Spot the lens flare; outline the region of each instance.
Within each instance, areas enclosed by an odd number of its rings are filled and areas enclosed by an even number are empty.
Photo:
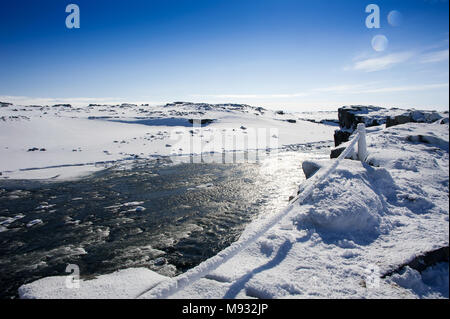
[[[372,45],[372,47],[375,51],[380,52],[385,51],[388,45],[388,41],[389,42],[386,36],[382,35],[377,35],[375,36],[374,36],[371,43]]]

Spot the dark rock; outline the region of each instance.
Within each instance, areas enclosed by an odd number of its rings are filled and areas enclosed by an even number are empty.
[[[285,114],[284,111],[278,110],[280,111],[276,111],[276,114],[280,115],[284,115]]]
[[[392,117],[388,117],[386,120],[386,127],[389,127],[409,123],[432,123],[441,119],[443,117],[438,113],[434,111],[422,111],[412,110],[414,111],[409,111],[403,114]]]
[[[197,124],[203,125],[212,123],[215,121],[212,119],[188,119],[189,123],[194,124],[194,121],[196,125]]]
[[[286,122],[292,123],[296,123],[298,122],[294,119],[289,119],[285,121],[288,121]]]
[[[331,150],[330,157],[331,159],[336,158],[338,158],[340,155],[345,149],[345,147],[338,147],[340,148],[335,148]]]
[[[47,150],[44,148],[42,148],[38,151],[45,152]]]
[[[248,129],[244,126],[239,127],[243,130],[244,130]]]
[[[308,179],[314,175],[322,166],[315,162],[309,161],[304,161],[302,164],[302,169],[304,173],[306,178]]]
[[[32,152],[40,150],[39,149],[35,147],[28,149],[27,153],[28,152]]]
[[[14,105],[11,103],[5,102],[1,102],[0,100],[0,107],[6,107]]]
[[[384,274],[381,278],[384,278],[393,274],[400,272],[403,268],[407,266],[420,272],[424,271],[427,268],[436,264],[440,262],[449,262],[449,246],[445,246],[447,247],[442,247],[436,250],[430,251],[416,257],[409,262],[401,265],[395,269],[388,272]]]
[[[265,109],[261,107],[257,107],[255,110],[260,113],[264,114]]]
[[[408,123],[413,121],[412,117],[409,115],[397,115],[399,116],[389,117],[386,120],[386,128],[391,127],[397,125]]]
[[[371,115],[370,113],[378,112],[384,108],[373,106],[345,106],[338,109],[338,114],[339,124],[342,129],[346,129],[354,131],[359,123],[364,123],[367,127],[380,125],[385,123],[386,117],[378,115]]]
[[[319,122],[320,124],[331,125],[336,126],[334,125],[339,125],[339,121],[338,120],[330,119],[323,119],[325,120],[320,120]]]
[[[334,134],[334,140],[335,146],[338,146],[343,143],[348,141],[352,133],[348,131],[338,130],[336,130]]]
[[[435,122],[443,117],[438,112],[434,111],[405,110],[402,114],[400,109],[389,109],[373,106],[345,106],[338,109],[339,126],[341,127],[341,131],[336,132],[334,138],[335,142],[335,146],[337,146],[344,142],[348,141],[348,138],[352,132],[356,130],[358,123],[364,123],[366,127],[378,126],[386,123],[386,127],[394,126],[411,122],[428,123]]]
[[[154,265],[157,266],[161,266],[165,264],[166,263],[166,259],[163,257],[158,257],[160,258],[156,258],[154,261]]]

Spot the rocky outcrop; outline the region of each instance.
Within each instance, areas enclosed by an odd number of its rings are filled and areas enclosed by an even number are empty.
[[[392,126],[399,125],[412,122],[419,123],[430,123],[434,122],[443,118],[443,116],[437,112],[433,111],[419,111],[415,110],[413,111],[408,111],[403,114],[394,116],[389,116],[386,120],[386,127],[390,127]]]
[[[366,127],[377,126],[386,123],[387,114],[385,114],[386,109],[380,107],[372,106],[345,106],[338,109],[338,113],[339,125],[341,129],[335,131],[334,137],[335,147],[349,140],[350,136],[357,127],[358,123],[364,123]]]
[[[412,122],[421,123],[431,123],[443,118],[443,114],[435,111],[405,110],[395,108],[389,109],[373,106],[345,106],[338,109],[338,115],[340,130],[335,131],[334,137],[335,147],[347,141],[359,123],[364,123],[366,127],[376,126],[384,124],[388,127]]]
[[[358,123],[364,123],[367,127],[380,125],[385,123],[387,116],[383,116],[382,110],[387,110],[380,107],[372,106],[345,106],[338,109],[338,114],[339,124],[341,129],[345,129],[349,130],[353,132],[356,128]]]
[[[5,102],[1,102],[0,100],[0,107],[6,107],[14,105],[11,103]]]

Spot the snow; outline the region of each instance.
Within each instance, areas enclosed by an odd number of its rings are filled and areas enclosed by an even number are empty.
[[[421,273],[407,266],[403,269],[401,273],[392,275],[389,279],[392,282],[402,287],[423,298],[438,298],[440,297],[449,298],[449,263],[443,262],[430,267]]]
[[[127,299],[134,298],[149,287],[153,286],[162,280],[166,278],[154,272],[144,268],[131,268],[122,270],[106,275],[99,276],[94,280],[79,280],[79,288],[66,284],[69,277],[67,276],[50,277],[41,279],[31,284],[21,286],[19,289],[19,297],[26,299]]]
[[[80,178],[116,164],[139,158],[150,159],[156,156],[176,156],[214,152],[274,148],[280,148],[287,145],[331,140],[334,127],[300,120],[295,123],[287,123],[285,119],[289,114],[281,116],[270,111],[243,105],[217,105],[184,103],[161,106],[116,105],[106,106],[99,105],[76,108],[62,106],[50,107],[7,106],[0,108],[0,179],[40,179],[63,180]],[[267,134],[267,141],[261,144],[251,140],[260,129]],[[214,119],[212,123],[194,127],[188,120],[199,119]],[[203,149],[191,148],[191,141],[193,137],[203,141]],[[241,143],[234,144],[234,141],[250,141]],[[242,125],[248,129],[242,130]],[[272,135],[277,137],[269,139]]]
[[[93,298],[205,298],[448,298],[448,263],[437,264],[420,273],[408,267],[383,279],[382,274],[390,273],[420,254],[449,245],[449,158],[448,154],[449,124],[408,123],[384,129],[375,128],[367,132],[367,147],[368,155],[366,164],[346,158],[345,152],[336,160],[317,163],[322,168],[300,187],[301,195],[285,210],[271,215],[261,216],[248,225],[238,241],[210,259],[174,278],[163,277],[145,269],[130,269],[82,282],[81,288],[70,290],[64,288],[65,277],[50,277],[22,286],[19,291],[21,298]],[[228,118],[223,116],[222,125],[229,125]]]
[[[206,278],[193,280],[189,285],[184,284],[169,297],[178,298],[189,298],[193,296],[215,298],[414,298],[423,296],[416,291],[392,284],[391,279],[380,279],[381,275],[388,272],[419,254],[448,244],[448,152],[435,151],[436,145],[420,144],[409,141],[407,137],[431,128],[426,124],[409,124],[385,130],[379,130],[367,135],[369,156],[383,157],[379,152],[391,154],[384,162],[386,167],[373,167],[353,160],[344,160],[331,175],[317,185],[311,195],[300,205],[295,203],[284,212],[284,217],[255,241],[215,268],[213,258],[194,268],[191,272],[210,272]],[[408,149],[415,154],[414,158],[408,158],[417,169],[417,174],[411,175],[410,170],[392,165],[408,155],[402,149]],[[239,242],[243,242],[254,231],[265,225],[264,217],[248,226]],[[152,290],[140,297],[164,296],[173,279],[165,285]],[[442,139],[448,141],[448,125],[432,127],[433,132]],[[426,161],[436,163],[431,170],[421,165]],[[404,201],[404,194],[416,195],[417,199]],[[423,205],[428,199],[433,197],[433,205]],[[445,294],[435,294],[434,297],[445,297]]]

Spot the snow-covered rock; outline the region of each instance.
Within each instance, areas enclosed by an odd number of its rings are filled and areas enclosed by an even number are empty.
[[[412,122],[419,123],[431,123],[436,121],[445,117],[444,112],[413,110],[407,110],[395,108],[389,109],[373,106],[351,105],[353,106],[345,106],[338,109],[338,114],[340,130],[336,130],[335,134],[334,134],[335,146],[337,146],[344,142],[348,141],[351,134],[356,128],[359,123],[364,123],[366,127],[378,126],[384,124],[388,127]],[[448,118],[448,112],[446,116]]]

